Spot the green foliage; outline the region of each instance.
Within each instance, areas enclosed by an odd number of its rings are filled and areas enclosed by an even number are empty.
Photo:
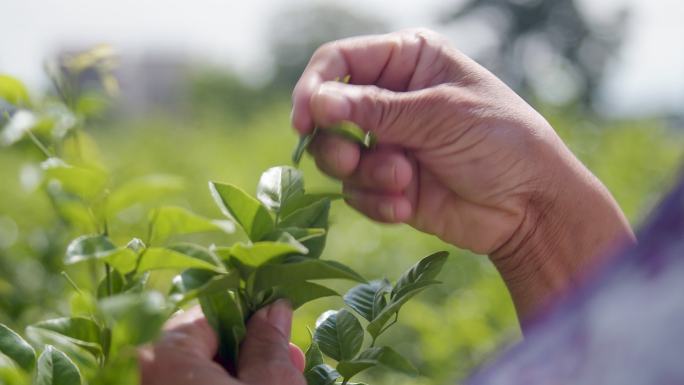
[[[316,328],[314,339],[324,354],[338,361],[348,360],[353,358],[359,351],[362,345],[364,336],[362,327],[354,315],[344,309],[329,313],[328,312],[327,316]]]
[[[246,333],[245,321],[247,309],[243,309],[240,305],[240,299],[235,291],[230,292],[224,290],[200,295],[200,302],[203,311],[209,323],[216,331],[220,340],[219,354],[234,363],[238,360],[239,346]]]
[[[26,342],[23,338],[3,324],[0,324],[0,352],[14,361],[23,369],[29,371],[34,367],[36,358],[35,352],[32,346]]]
[[[114,236],[110,228],[127,210],[177,191],[183,183],[176,177],[161,174],[139,177],[115,187],[106,169],[79,156],[78,162],[69,163],[64,153],[65,141],[55,141],[47,147],[34,135],[34,143],[47,159],[42,162],[42,187],[53,199],[57,210],[76,233],[87,231],[86,235],[78,235],[66,247],[63,264],[74,267],[85,266],[89,271],[91,283],[84,289],[65,272],[64,276],[72,287],[71,315],[36,322],[25,330],[30,340],[42,352],[34,372],[34,347],[4,325],[0,331],[0,351],[16,362],[26,374],[33,373],[38,384],[108,383],[113,380],[112,371],[124,369],[121,378],[131,378],[135,367],[126,356],[139,345],[153,341],[173,311],[196,300],[219,337],[219,355],[230,362],[237,362],[241,343],[246,334],[246,321],[259,309],[281,298],[287,299],[295,309],[313,300],[340,295],[337,291],[316,281],[333,279],[367,283],[362,276],[340,262],[321,259],[328,229],[331,203],[339,194],[310,194],[305,191],[302,171],[288,166],[271,167],[261,174],[254,197],[235,185],[212,182],[208,186],[215,203],[227,219],[215,220],[195,213],[185,207],[165,205],[153,207],[143,219],[145,232],[124,238]],[[314,338],[327,355],[353,365],[363,343],[364,331],[356,317],[346,310],[341,310],[317,328]],[[172,243],[175,239],[202,233],[233,233],[235,223],[242,229],[249,241],[205,247],[194,242]],[[368,350],[359,357],[364,362],[373,360],[395,370],[396,352]],[[166,295],[147,287],[151,274],[161,270],[172,271]],[[312,366],[308,376],[334,381],[336,372],[322,363]],[[427,264],[405,279],[408,286],[425,276],[434,276],[439,266]],[[361,129],[346,128],[332,130],[356,140],[363,141]],[[78,95],[70,95],[63,100],[66,109],[84,105]],[[92,61],[99,62],[99,52],[73,63],[80,71]]]
[[[210,188],[212,195],[224,214],[228,217],[235,220],[239,224],[251,241],[255,242],[263,239],[265,235],[273,231],[275,226],[273,219],[265,206],[257,200],[246,193],[237,187],[232,185],[210,182]]]
[[[382,366],[403,373],[410,375],[418,375],[415,367],[405,358],[390,347],[385,346],[381,347],[371,347],[362,352],[358,357],[352,360],[340,362],[336,370],[345,378],[350,378],[365,370],[375,366]]]
[[[33,384],[40,385],[78,385],[82,383],[81,375],[75,363],[63,352],[49,345],[47,345],[38,360],[36,374]]]
[[[377,337],[395,323],[400,309],[408,300],[428,286],[438,282],[433,280],[439,274],[448,256],[448,252],[437,252],[424,258],[405,272],[401,276],[393,286],[386,279],[363,283],[349,290],[344,297],[345,302],[351,308],[368,321],[366,331],[371,337],[370,347],[360,352],[364,341],[364,330],[357,318],[350,312],[344,309],[326,312],[320,317],[309,348],[306,355],[314,362],[305,369],[305,376],[309,385],[320,385],[329,383],[330,379],[344,378],[342,384],[347,384],[351,378],[361,372],[374,367],[381,367],[409,375],[417,375],[417,370],[408,360],[389,346],[375,347]],[[322,360],[321,352],[338,362],[335,370],[326,366],[321,366]],[[394,314],[395,320],[387,326],[386,323]]]

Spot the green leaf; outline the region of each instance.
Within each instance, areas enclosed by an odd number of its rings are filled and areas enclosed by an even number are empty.
[[[34,385],[78,385],[82,383],[82,379],[79,369],[69,357],[61,351],[48,344],[38,360],[35,379],[34,380]]]
[[[313,128],[315,129],[309,134],[301,135],[298,143],[295,149],[292,154],[292,161],[295,167],[298,166],[304,153],[315,137],[317,128]]]
[[[335,312],[331,312],[317,327],[314,334],[314,339],[318,344],[322,352],[328,356],[338,361],[350,360],[354,358],[361,348],[363,342],[364,334],[362,327],[357,318],[347,310],[342,309]]]
[[[387,304],[387,300],[384,295],[391,290],[391,284],[386,280],[376,280],[368,283],[364,283],[356,286],[349,290],[344,296],[344,300],[346,304],[364,318],[370,322],[377,317]]]
[[[267,170],[262,174],[257,187],[257,198],[267,207],[274,212],[278,213],[287,206],[289,201],[294,198],[304,194],[304,189],[302,173],[297,169],[287,166],[277,166]]]
[[[414,296],[429,286],[439,284],[439,281],[419,281],[405,287],[405,290],[403,291],[401,296],[398,296],[390,300],[386,307],[366,326],[366,329],[371,336],[375,339],[384,331],[383,328],[388,321],[396,314],[397,314],[403,305]]]
[[[210,190],[215,201],[225,215],[235,220],[242,228],[252,242],[261,241],[263,237],[274,230],[274,224],[273,219],[267,209],[258,201],[240,189],[232,185],[210,182]]]
[[[349,361],[345,361],[339,362],[336,369],[345,378],[350,378],[362,371],[374,366],[380,365],[395,371],[410,375],[417,375],[417,370],[408,360],[391,348],[386,347],[372,347],[362,352],[356,359]]]
[[[220,272],[224,270],[222,267],[204,260],[194,255],[191,255],[168,248],[157,248],[153,247],[147,249],[142,256],[138,268],[139,273],[152,270],[169,269],[181,269],[196,268]]]
[[[74,291],[71,295],[69,299],[70,310],[72,315],[77,316],[89,316],[97,312],[97,301],[90,292],[86,291]]]
[[[281,298],[288,299],[294,310],[305,304],[316,299],[331,296],[339,296],[339,293],[332,289],[313,283],[304,281],[302,282],[293,282],[289,284],[271,288],[256,294],[257,309],[265,306]]]
[[[405,286],[409,286],[420,281],[433,281],[441,270],[448,257],[449,253],[445,251],[440,251],[425,257],[408,270],[398,279],[391,292],[391,298],[396,298],[399,293],[404,290]]]
[[[9,103],[18,106],[26,106],[30,105],[30,100],[28,90],[22,82],[15,78],[4,74],[0,74],[0,99],[3,99]]]
[[[199,297],[201,307],[209,323],[215,330],[219,338],[219,356],[232,362],[237,362],[239,346],[246,333],[246,328],[244,322],[244,314],[239,305],[239,301],[234,292],[220,291]]]
[[[235,272],[231,272],[227,274],[218,274],[207,270],[189,269],[178,275],[173,278],[169,299],[175,303],[176,307],[180,307],[190,301],[203,295],[207,295],[216,292],[239,288],[239,275]]]
[[[291,254],[305,254],[309,251],[298,242],[294,243],[289,243],[265,241],[261,242],[256,242],[252,244],[236,243],[230,249],[230,256],[234,257],[247,266],[257,267],[275,259]]]
[[[221,263],[218,257],[210,250],[199,245],[194,244],[190,243],[177,243],[167,248],[177,252],[178,252],[196,259],[206,262],[215,266],[221,266]]]
[[[142,293],[145,289],[150,277],[151,273],[149,272],[145,272],[142,274],[133,274],[129,273],[126,278],[128,278],[123,288],[122,293],[137,294]]]
[[[315,366],[304,372],[304,375],[308,385],[331,385],[335,383],[335,380],[339,378],[340,376],[338,372],[327,364],[320,364]]]
[[[58,334],[65,337],[68,342],[88,351],[96,357],[103,356],[103,351],[102,346],[103,342],[101,329],[95,322],[90,319],[82,317],[63,317],[39,322],[28,327],[26,332],[34,336],[42,335],[38,339],[46,342],[44,331]]]
[[[338,262],[325,260],[311,259],[304,257],[297,258],[288,258],[288,263],[278,264],[266,264],[258,268],[254,275],[254,280],[252,284],[252,289],[256,292],[272,287],[286,285],[291,283],[310,280],[331,279],[345,279],[360,282],[365,282],[364,278],[350,268]]]
[[[328,220],[331,201],[328,199],[321,199],[308,206],[299,209],[293,212],[286,217],[279,223],[279,227],[288,228],[321,228],[327,231],[328,227]],[[308,257],[317,258],[322,254],[326,240],[326,235],[301,242],[309,249]]]
[[[366,132],[353,123],[348,121],[345,121],[321,130],[327,134],[332,134],[337,135],[357,143],[366,148],[370,148],[374,146],[376,142],[376,136],[371,132]]]
[[[152,242],[163,242],[168,236],[214,231],[224,231],[229,233],[235,230],[231,222],[224,221],[221,223],[196,214],[182,207],[170,206],[153,209],[150,215],[150,221],[152,224]],[[224,224],[229,223],[229,228]]]
[[[285,218],[294,212],[300,209],[307,207],[316,203],[322,200],[326,200],[333,201],[343,198],[343,194],[337,193],[305,193],[305,194],[294,197],[290,199],[287,206],[282,208],[280,212],[281,218]]]
[[[73,240],[67,247],[65,259],[65,264],[72,264],[91,259],[98,259],[112,254],[117,248],[106,235],[84,235]]]
[[[65,257],[65,265],[74,264],[89,260],[97,260],[101,262],[106,262],[122,273],[126,273],[135,267],[137,258],[136,254],[129,248],[118,248],[113,244],[109,238],[103,235],[85,235],[75,239],[68,245]]]
[[[25,341],[21,336],[3,324],[0,323],[0,352],[14,361],[23,369],[27,371],[31,371],[35,364],[36,354],[32,346]]]
[[[97,231],[94,219],[88,204],[81,199],[71,194],[58,189],[52,188],[49,186],[45,191],[54,205],[55,210],[60,217],[77,231],[83,234]]]
[[[316,238],[325,236],[327,230],[318,228],[302,228],[288,227],[276,230],[268,234],[264,237],[264,241],[274,241],[282,243],[289,243],[300,247],[307,248],[301,243]]]
[[[367,325],[366,329],[375,340],[383,331],[383,328],[393,315],[398,313],[400,309],[407,301],[427,287],[440,282],[433,280],[441,270],[448,256],[448,252],[444,251],[440,251],[427,256],[413,266],[400,277],[392,289],[389,302],[375,318]]]
[[[121,273],[116,269],[111,269],[108,280],[106,276],[102,278],[98,286],[96,294],[98,299],[104,298],[110,295],[115,295],[121,293],[124,289],[125,279]]]
[[[61,190],[74,194],[85,200],[91,200],[103,194],[108,181],[108,175],[103,171],[98,169],[72,166],[67,164],[60,159],[56,158],[51,158],[40,164],[43,169],[46,183],[51,183],[56,182]]]
[[[107,212],[112,215],[135,204],[150,202],[157,202],[162,198],[180,191],[184,190],[184,182],[182,178],[171,175],[148,175],[131,180],[113,190],[109,196],[107,202]]]
[[[131,271],[135,268],[138,257],[136,253],[128,247],[121,247],[111,251],[109,254],[104,254],[99,256],[98,259],[109,264],[118,271],[123,274],[127,273]]]
[[[324,360],[319,346],[317,342],[313,338],[313,334],[309,328],[309,332],[311,335],[311,342],[305,354],[305,366],[304,373],[310,370],[317,365],[324,364]]]
[[[82,369],[90,371],[94,370],[99,366],[98,359],[102,357],[103,351],[97,344],[89,344],[85,342],[81,342],[50,330],[32,327],[28,326],[26,330],[27,337],[37,346],[45,346],[50,345],[65,353]]]
[[[123,294],[102,299],[99,304],[101,312],[108,321],[116,324],[113,329],[116,346],[127,345],[139,345],[151,341],[156,338],[168,316],[171,308],[167,304],[163,296],[157,292],[146,291],[141,293],[129,294]]]

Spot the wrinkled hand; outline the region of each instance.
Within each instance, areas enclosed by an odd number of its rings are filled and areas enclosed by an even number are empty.
[[[631,238],[631,231],[621,212],[606,189],[569,151],[546,120],[492,74],[446,43],[445,39],[429,31],[412,30],[385,35],[359,37],[328,43],[316,51],[294,90],[292,123],[300,133],[310,132],[314,126],[325,127],[341,121],[351,121],[378,138],[377,148],[363,151],[355,144],[332,135],[320,135],[310,146],[318,167],[328,174],[342,180],[348,203],[374,220],[392,223],[404,222],[453,244],[491,257],[506,280],[519,311],[525,314],[551,293],[566,286],[589,257],[594,256],[620,237]],[[351,75],[351,85],[330,81]]]
[[[301,373],[304,367],[304,355],[296,346],[289,344],[292,311],[286,302],[280,301],[258,311],[248,322],[246,338],[241,346],[240,360],[237,366],[237,378],[230,376],[226,370],[214,360],[218,347],[218,338],[198,306],[168,321],[160,340],[155,344],[139,350],[139,359],[143,385],[189,385],[193,384],[212,385],[305,385],[306,383]]]

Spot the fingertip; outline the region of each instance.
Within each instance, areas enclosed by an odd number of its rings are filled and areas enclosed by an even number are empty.
[[[306,134],[312,131],[314,126],[310,115],[308,109],[302,106],[303,103],[299,103],[295,102],[292,109],[290,119],[292,125],[297,132],[302,135]]]
[[[398,198],[390,198],[379,201],[377,205],[377,211],[379,215],[378,219],[387,223],[401,223],[410,219],[411,211],[411,205],[404,197],[400,197]]]
[[[306,134],[312,131],[314,127],[314,123],[311,114],[310,107],[312,95],[320,83],[320,80],[318,76],[304,74],[295,87],[292,96],[292,105],[293,105],[290,118],[293,127],[301,134]]]
[[[325,127],[345,120],[349,120],[351,113],[351,102],[343,90],[349,86],[336,82],[324,82],[317,87],[311,96],[310,109],[313,120],[320,126]]]
[[[293,312],[292,307],[288,301],[284,299],[279,299],[273,303],[257,311],[253,317],[257,317],[264,320],[279,332],[285,340],[289,340],[291,331],[292,319]]]
[[[358,145],[347,140],[334,135],[328,135],[324,134],[317,136],[311,146],[318,168],[331,177],[341,179],[346,178],[353,174],[358,166],[361,155]]]
[[[410,202],[406,198],[402,197],[401,199],[397,199],[395,203],[394,214],[394,218],[395,222],[400,223],[406,222],[411,219],[412,215],[412,206]]]
[[[292,363],[300,372],[304,372],[305,367],[306,363],[305,355],[301,349],[297,346],[291,343],[290,342],[289,349],[290,359]]]
[[[343,189],[345,197],[345,201],[351,206],[365,215],[374,220],[385,223],[403,223],[408,221],[412,218],[413,212],[413,207],[407,198],[402,195],[387,195],[380,193],[358,189],[356,187],[345,185]]]

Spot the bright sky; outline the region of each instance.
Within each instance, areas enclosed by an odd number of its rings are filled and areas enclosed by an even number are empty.
[[[4,0],[0,10],[0,71],[20,77],[36,88],[44,83],[41,60],[61,48],[106,42],[114,45],[124,52],[140,52],[147,49],[181,52],[216,63],[229,65],[244,73],[265,71],[267,48],[265,44],[267,25],[274,13],[286,6],[290,7],[317,0],[191,0],[96,0]],[[632,6],[632,24],[625,38],[625,45],[609,71],[611,75],[604,90],[606,105],[615,113],[657,113],[664,110],[682,110],[684,97],[684,0],[581,0],[582,6],[594,17],[605,17],[623,3]],[[440,29],[434,20],[445,4],[444,0],[328,0],[389,20],[391,26],[398,28],[425,26]],[[480,43],[467,34],[460,35],[451,28],[453,43],[468,53]]]

